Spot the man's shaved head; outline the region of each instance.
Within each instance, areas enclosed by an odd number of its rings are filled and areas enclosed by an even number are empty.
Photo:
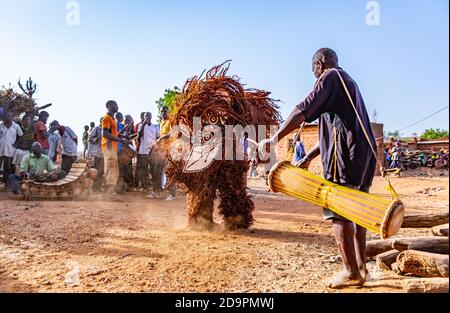
[[[336,53],[336,52],[329,48],[321,48],[314,54],[312,62],[313,64],[313,70],[314,74],[318,79],[326,69],[339,67],[338,61],[338,57]]]
[[[106,103],[106,108],[107,108],[109,113],[112,115],[114,115],[117,111],[118,113],[118,105],[116,101],[110,100]]]
[[[31,149],[34,155],[38,157],[42,154],[42,147],[40,143],[38,142],[34,142],[31,147]]]
[[[38,142],[33,142],[31,147],[34,148],[41,148],[42,147],[40,143]]]
[[[320,48],[315,54],[313,58],[314,61],[319,61],[330,66],[331,67],[338,67],[338,57],[336,53],[336,52],[329,48]]]
[[[41,121],[45,124],[46,124],[49,117],[49,113],[45,111],[41,111],[38,115],[40,121]]]
[[[110,108],[112,106],[117,105],[116,101],[112,100],[108,100],[110,101],[107,101],[106,106],[106,108]]]
[[[124,119],[123,114],[121,112],[117,112],[115,115],[116,120],[120,123],[122,123]]]

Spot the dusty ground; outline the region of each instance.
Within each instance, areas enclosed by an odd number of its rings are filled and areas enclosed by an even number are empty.
[[[184,198],[171,202],[160,200],[148,200],[139,194],[127,195],[121,202],[103,202],[93,199],[83,202],[30,202],[18,201],[3,193],[0,198],[0,292],[336,292],[325,287],[327,281],[341,268],[329,223],[321,221],[321,209],[285,196],[268,193],[262,180],[252,180],[249,184],[255,194],[256,209],[255,214],[256,222],[250,231],[230,232],[226,231],[208,232],[195,232],[186,229],[186,215]],[[448,195],[449,181],[447,172],[444,177],[429,178],[425,176],[393,178],[392,182],[411,213],[448,211],[449,202]],[[372,279],[365,288],[341,290],[337,292],[400,292],[403,290],[379,286],[380,282],[399,279],[394,276],[387,277],[370,264]],[[386,194],[384,181],[378,177],[372,190],[374,194]],[[428,229],[402,230],[398,236],[431,234]],[[215,216],[216,221],[220,223],[220,216]],[[377,237],[371,234],[370,239]]]

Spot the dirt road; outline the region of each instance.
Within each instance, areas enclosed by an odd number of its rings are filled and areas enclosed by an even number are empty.
[[[255,225],[248,231],[231,232],[227,231],[205,232],[196,232],[185,229],[187,219],[184,198],[179,197],[176,201],[148,200],[141,194],[126,195],[121,202],[104,202],[93,199],[83,202],[28,202],[16,200],[5,194],[1,194],[0,209],[0,292],[386,292],[400,292],[402,290],[384,287],[374,287],[380,280],[387,279],[370,264],[372,279],[364,288],[335,291],[326,288],[326,283],[341,267],[330,224],[321,220],[321,209],[285,196],[268,193],[262,181],[250,181],[251,192],[255,193]],[[417,177],[391,179],[410,213],[448,211],[448,177],[421,178]],[[387,194],[382,178],[376,178],[372,192],[376,194]],[[401,230],[398,236],[430,234],[428,230]],[[216,215],[215,220],[220,223],[220,217]],[[371,233],[369,238],[377,238]]]

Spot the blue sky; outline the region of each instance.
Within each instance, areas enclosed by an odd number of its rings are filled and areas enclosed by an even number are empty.
[[[24,80],[30,75],[38,84],[37,99],[42,104],[52,102],[51,117],[81,133],[83,124],[98,120],[105,110],[104,105],[107,100],[114,99],[119,103],[120,111],[133,115],[136,121],[140,111],[150,111],[155,115],[155,102],[163,93],[166,88],[183,85],[186,79],[228,59],[233,59],[231,73],[238,75],[247,86],[271,91],[273,98],[282,100],[281,111],[284,117],[309,93],[315,80],[311,72],[311,57],[319,47],[331,47],[338,53],[341,65],[359,84],[370,115],[375,109],[378,114],[377,121],[385,124],[385,131],[400,129],[448,105],[449,101],[449,82],[448,1],[379,0],[380,10],[380,26],[366,25],[366,0],[273,1],[255,0],[201,1],[162,0],[146,1],[80,0],[80,26],[66,25],[66,0],[0,0],[0,84],[15,83],[20,76]],[[448,109],[426,121],[402,132],[407,136],[431,127],[449,129]]]

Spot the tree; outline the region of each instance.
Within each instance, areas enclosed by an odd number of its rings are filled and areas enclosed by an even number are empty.
[[[176,96],[180,94],[180,89],[176,86],[172,89],[166,89],[164,93],[163,97],[156,101],[158,112],[160,112],[163,106],[167,106],[169,108],[169,112],[172,111],[174,103]]]
[[[449,134],[448,130],[442,130],[438,128],[439,129],[428,129],[421,135],[421,139],[424,140],[432,140],[447,139],[449,138]]]
[[[391,132],[389,131],[386,136],[386,137],[391,138],[391,137],[395,138],[398,138],[400,135],[399,131],[395,131]]]

